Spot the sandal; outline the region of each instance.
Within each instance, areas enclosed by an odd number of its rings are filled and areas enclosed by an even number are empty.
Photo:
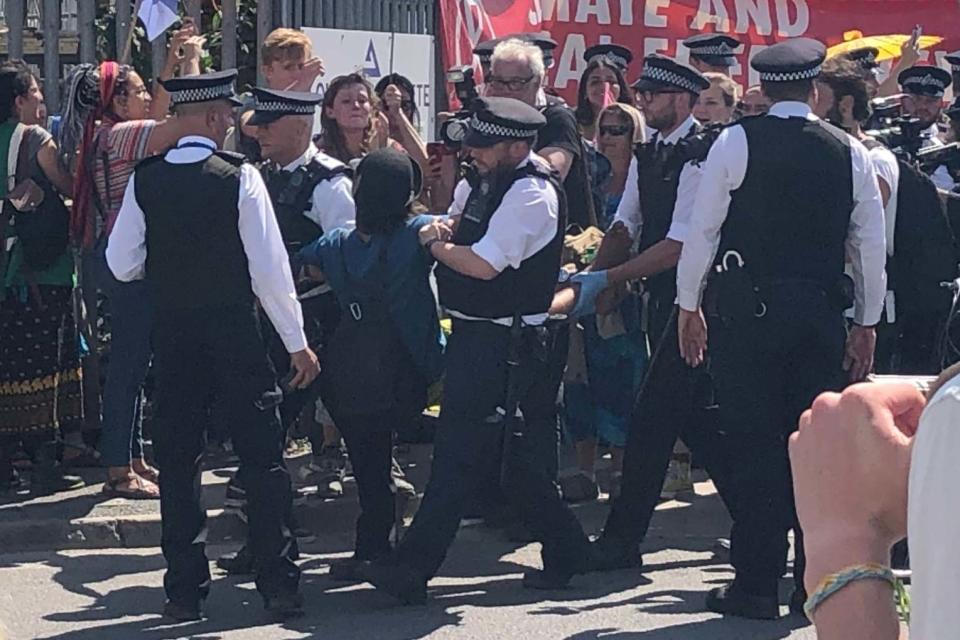
[[[116,497],[134,500],[140,500],[159,499],[159,488],[153,483],[148,481],[136,474],[129,475],[115,478],[108,478],[103,487],[103,493],[112,498]]]
[[[65,467],[72,468],[96,468],[102,466],[100,454],[94,448],[87,446],[82,446],[67,444],[63,444],[63,450],[62,463]],[[78,452],[70,456],[68,452]]]
[[[134,473],[141,478],[153,484],[158,484],[159,480],[159,471],[155,468],[147,464],[142,471],[137,469],[135,466],[131,466]]]

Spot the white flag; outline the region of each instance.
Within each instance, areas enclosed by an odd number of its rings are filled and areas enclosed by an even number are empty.
[[[179,16],[177,12],[177,0],[143,0],[138,12],[139,19],[143,22],[148,40],[152,42],[154,40],[179,20]]]

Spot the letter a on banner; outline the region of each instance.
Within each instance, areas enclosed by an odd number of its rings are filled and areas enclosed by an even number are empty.
[[[381,73],[377,54],[373,39],[372,38],[369,42],[363,69],[365,76],[373,78],[378,78],[382,75]]]

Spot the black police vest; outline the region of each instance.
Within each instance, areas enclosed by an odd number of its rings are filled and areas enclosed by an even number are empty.
[[[545,247],[522,262],[517,269],[509,266],[491,280],[482,280],[458,273],[440,262],[435,269],[440,301],[445,308],[479,318],[498,318],[511,317],[515,314],[530,315],[548,312],[556,286],[566,223],[566,203],[564,193],[556,174],[529,163],[497,186],[483,180],[471,190],[452,241],[455,245],[468,246],[480,240],[486,233],[493,215],[519,215],[516,211],[502,211],[500,205],[506,193],[516,181],[530,178],[546,180],[557,193],[559,210],[556,235]]]
[[[722,228],[718,263],[729,249],[740,253],[749,274],[757,281],[776,279],[798,279],[818,282],[830,292],[835,288],[844,271],[846,238],[854,205],[850,141],[845,132],[822,121],[766,116],[745,119],[739,123],[745,131],[749,150],[747,168],[743,184],[733,194],[728,216]]]
[[[311,199],[314,190],[319,183],[339,175],[349,175],[349,170],[345,165],[331,169],[324,166],[315,158],[293,171],[271,170],[265,165],[261,170],[269,192],[283,240],[289,254],[292,255],[322,235],[325,230],[303,214],[311,209]]]
[[[703,160],[709,147],[697,148],[685,143],[701,133],[701,126],[695,125],[685,137],[676,144],[657,146],[656,142],[649,142],[637,147],[634,153],[638,169],[638,186],[642,216],[642,225],[639,246],[641,252],[666,239],[672,221],[681,172],[686,162]],[[676,295],[676,268],[669,270],[646,279],[646,287],[656,298],[668,298],[671,304]]]
[[[135,197],[144,214],[146,226],[146,277],[155,292],[160,309],[206,309],[254,302],[248,263],[238,228],[239,212],[238,203],[241,169],[244,159],[242,155],[218,151],[202,162],[183,164],[167,163],[161,155],[145,160],[138,165],[134,174]]]

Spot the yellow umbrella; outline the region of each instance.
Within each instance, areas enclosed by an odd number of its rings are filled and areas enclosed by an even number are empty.
[[[912,37],[908,35],[897,34],[889,35],[864,36],[860,31],[849,31],[844,33],[844,42],[828,48],[827,54],[828,58],[854,50],[869,47],[876,48],[879,52],[876,59],[878,62],[893,59],[900,57],[902,45]],[[932,47],[943,41],[943,37],[935,36],[921,36],[918,45],[920,50]]]

